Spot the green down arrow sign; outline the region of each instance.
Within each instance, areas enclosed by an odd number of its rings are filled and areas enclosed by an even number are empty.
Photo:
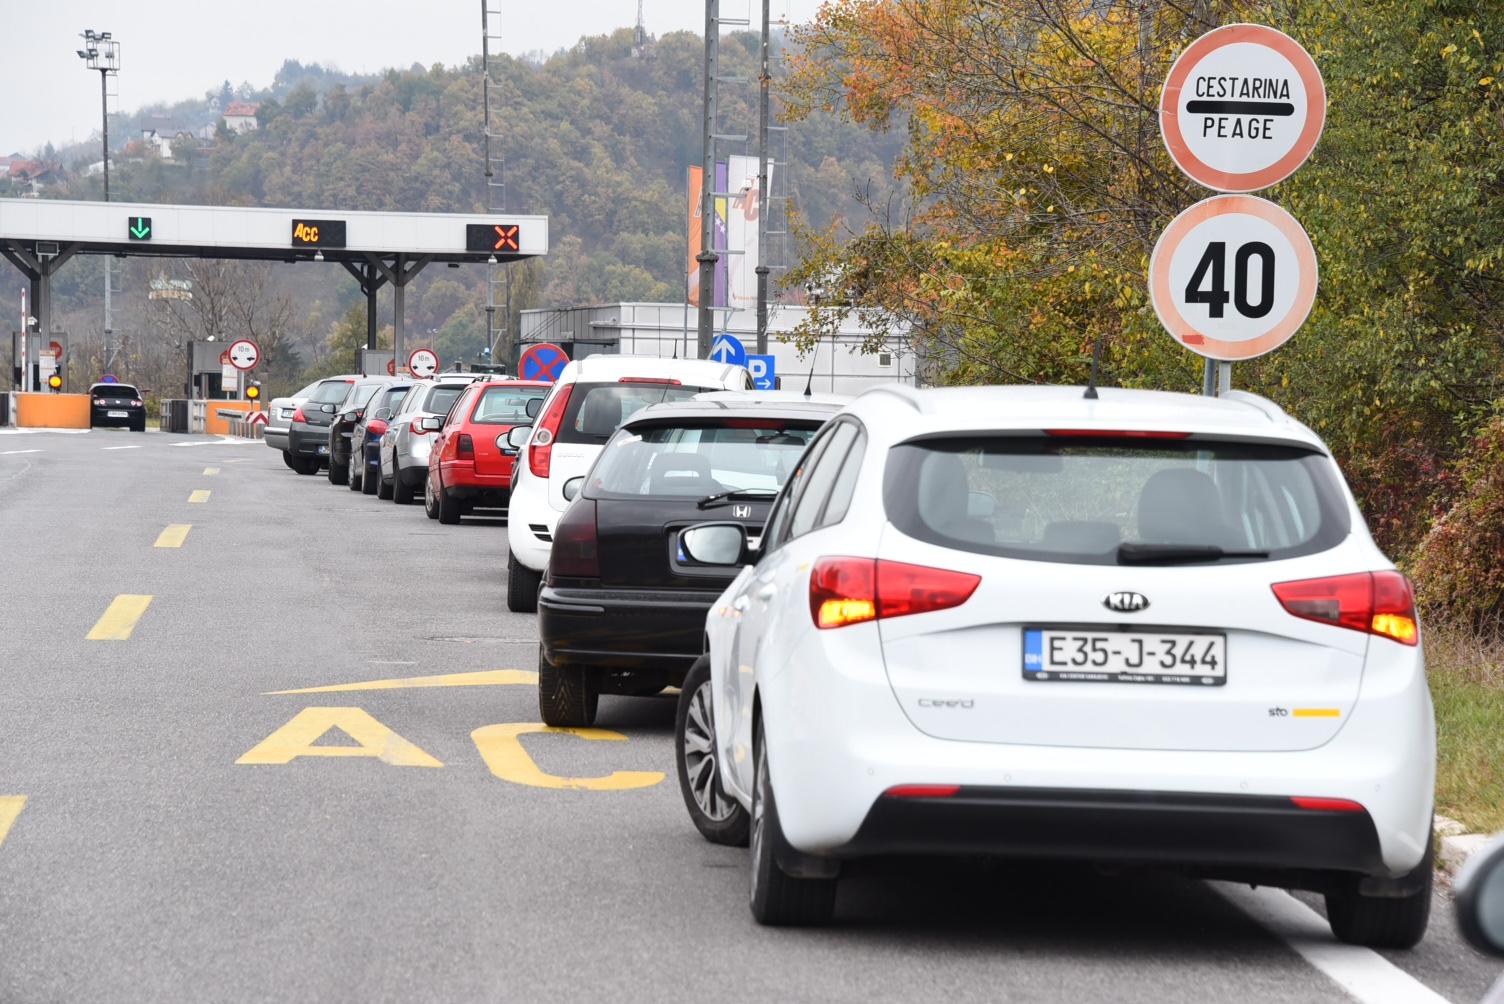
[[[129,236],[131,240],[150,240],[152,230],[152,220],[148,217],[130,217],[128,221],[129,225]]]

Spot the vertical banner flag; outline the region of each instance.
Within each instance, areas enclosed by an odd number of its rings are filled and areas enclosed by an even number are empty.
[[[714,227],[713,250],[728,249],[727,236],[728,200],[723,196],[716,196],[713,201],[715,214]],[[724,307],[728,305],[727,297],[728,257],[733,257],[721,252],[715,266],[715,293],[713,306]],[[728,169],[726,162],[718,162],[715,167],[715,186],[713,192],[727,192]]]
[[[687,274],[688,302],[693,306],[698,306],[699,300],[698,262],[696,260],[702,249],[701,201],[703,191],[703,172],[701,167],[691,165],[688,169],[688,251]]]
[[[758,160],[754,157],[738,155],[728,158],[730,205],[728,221],[728,248],[743,252],[729,257],[728,305],[734,308],[755,308],[757,296],[757,268],[760,258],[758,218],[760,209],[760,194],[757,187]],[[769,184],[775,165],[769,163]]]

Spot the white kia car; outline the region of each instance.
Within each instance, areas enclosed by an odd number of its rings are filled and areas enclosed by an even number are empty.
[[[1316,435],[1266,400],[1240,392],[1217,398],[1107,388],[1088,401],[1079,388],[1025,387],[916,390],[896,386],[869,391],[824,428],[773,505],[759,547],[707,616],[707,654],[684,681],[676,747],[686,806],[708,839],[752,845],[751,909],[761,923],[819,923],[831,915],[841,862],[874,854],[975,854],[1139,865],[1323,893],[1336,936],[1370,946],[1411,947],[1424,935],[1430,903],[1435,728],[1411,586],[1375,545],[1331,454]],[[702,523],[680,534],[688,559],[712,565],[748,561],[743,529],[731,523]]]
[[[610,354],[598,354],[567,364],[544,401],[532,430],[514,429],[514,444],[522,449],[514,469],[509,508],[508,609],[515,612],[535,612],[542,574],[548,562],[554,529],[583,476],[587,473],[609,437],[634,412],[653,403],[686,399],[704,391],[752,389],[751,377],[744,367],[707,361]],[[566,496],[565,485],[574,482]]]

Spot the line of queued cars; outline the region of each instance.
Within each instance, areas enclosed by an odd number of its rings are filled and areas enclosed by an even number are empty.
[[[674,754],[685,809],[705,840],[749,848],[749,906],[758,923],[802,926],[832,919],[841,873],[854,861],[897,854],[1076,860],[1319,892],[1337,938],[1370,947],[1411,948],[1425,935],[1431,905],[1435,729],[1413,589],[1375,544],[1328,447],[1270,401],[1242,392],[1210,398],[1151,391],[1060,387],[874,388],[854,400],[749,390],[744,370],[705,362],[599,356],[572,362],[551,387],[490,380],[460,390],[446,417],[396,401],[390,380],[364,395],[367,430],[348,453],[325,432],[331,481],[380,437],[357,476],[435,497],[434,507],[472,504],[445,463],[479,453],[483,436],[514,462],[508,481],[508,608],[537,614],[539,715],[550,726],[592,726],[602,701],[677,692]],[[288,430],[290,464],[326,463],[317,451],[305,401]],[[426,476],[407,483],[400,439],[430,435]],[[489,387],[506,387],[506,420],[482,429],[473,423]],[[345,420],[362,381],[351,382],[326,425]]]

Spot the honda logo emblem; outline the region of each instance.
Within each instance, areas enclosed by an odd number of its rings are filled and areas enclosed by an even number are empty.
[[[1141,611],[1149,607],[1149,600],[1142,594],[1130,591],[1120,591],[1108,594],[1103,601],[1103,605],[1109,609],[1117,612],[1128,613]]]
[[[737,505],[733,507],[733,515],[737,518],[750,518],[753,508],[749,505]]]

